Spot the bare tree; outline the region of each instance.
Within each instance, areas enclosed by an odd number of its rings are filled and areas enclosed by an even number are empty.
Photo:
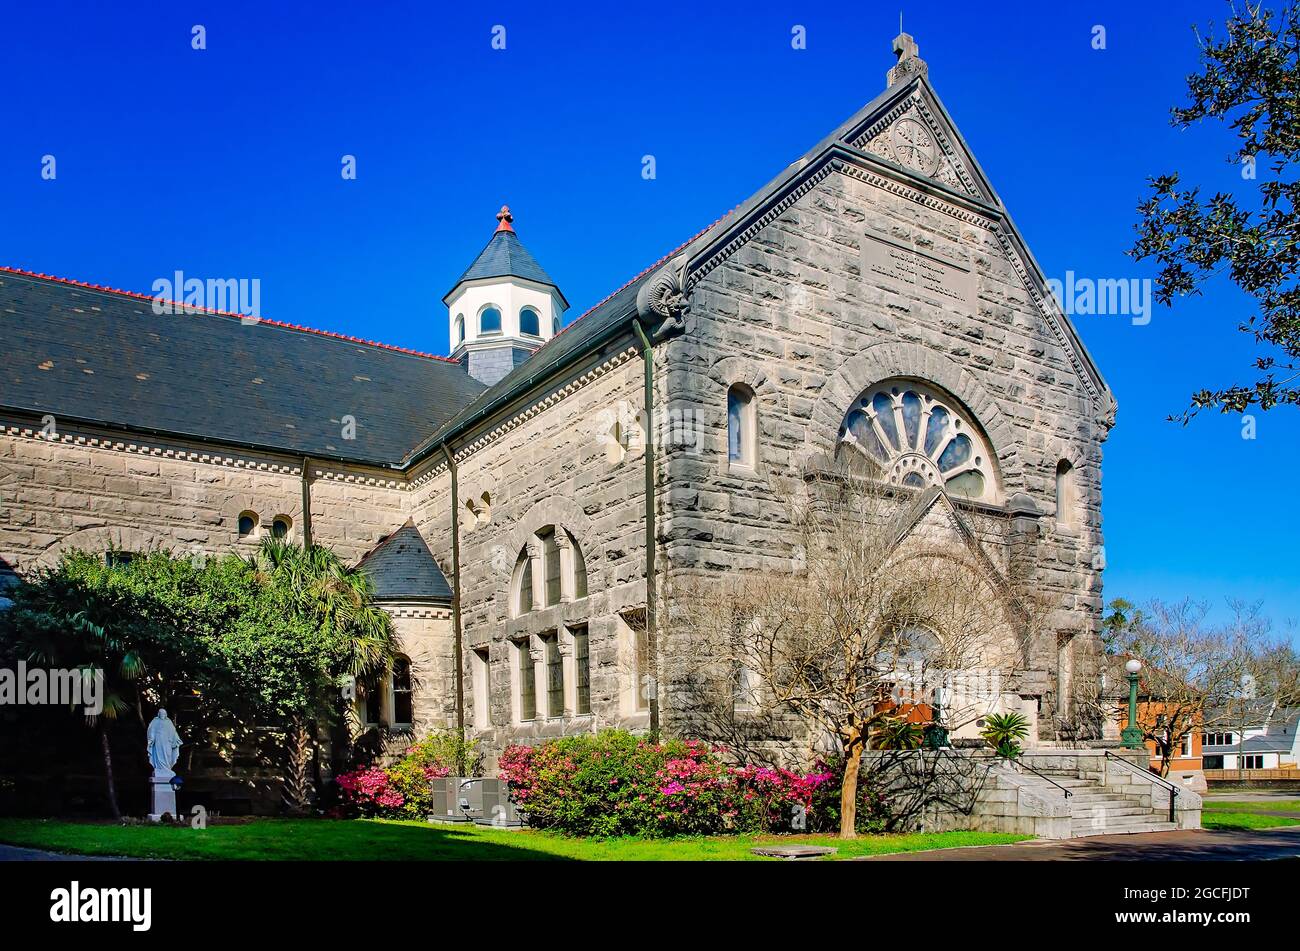
[[[679,576],[667,592],[668,616],[662,662],[682,731],[705,735],[750,733],[751,737],[800,728],[811,748],[829,740],[844,762],[840,837],[855,836],[857,788],[862,755],[885,720],[909,708],[939,706],[947,729],[972,733],[978,716],[1020,706],[1012,677],[1025,667],[1026,638],[1043,607],[1007,580],[1010,557],[1003,526],[972,527],[975,516],[962,512],[937,489],[901,494],[838,469],[809,476],[789,490],[788,549],[754,571]]]
[[[1111,646],[1116,658],[1137,657],[1142,663],[1137,722],[1147,740],[1152,742],[1160,759],[1160,775],[1166,776],[1176,752],[1192,732],[1231,723],[1249,698],[1249,675],[1252,654],[1260,647],[1267,627],[1256,611],[1237,607],[1233,621],[1217,627],[1206,622],[1209,606],[1189,599],[1173,604],[1156,601],[1138,616],[1137,621],[1118,630]],[[1118,692],[1118,714],[1126,718],[1125,689]],[[1119,675],[1109,679],[1122,682]]]

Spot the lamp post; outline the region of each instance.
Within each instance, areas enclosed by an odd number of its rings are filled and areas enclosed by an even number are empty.
[[[1129,749],[1141,749],[1143,745],[1143,731],[1137,722],[1137,703],[1139,676],[1142,665],[1140,661],[1135,658],[1126,662],[1125,669],[1128,673],[1129,689],[1129,704],[1127,724],[1121,734],[1122,746]]]

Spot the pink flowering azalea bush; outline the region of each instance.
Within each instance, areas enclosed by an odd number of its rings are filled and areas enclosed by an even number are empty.
[[[733,832],[801,831],[806,828],[816,788],[829,777],[825,774],[800,775],[789,771],[727,765],[719,750],[696,741],[651,742],[623,731],[609,730],[598,734],[566,737],[532,747],[511,745],[499,757],[500,776],[508,782],[512,798],[532,826],[577,835],[604,836],[663,836]]]
[[[401,758],[389,767],[369,766],[339,775],[336,779],[344,814],[372,817],[426,819],[432,808],[432,780],[450,775],[460,762],[467,771],[476,769],[480,758],[475,749],[475,741],[464,741],[454,732],[434,732],[405,750]]]

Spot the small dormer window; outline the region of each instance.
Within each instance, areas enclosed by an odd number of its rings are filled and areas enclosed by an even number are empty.
[[[553,335],[558,335],[561,330],[561,319],[557,314],[553,319],[553,324],[552,331]]]
[[[520,311],[520,330],[521,334],[531,336],[540,336],[540,318],[538,313],[534,308],[526,307]]]
[[[502,322],[501,313],[499,309],[493,306],[489,306],[482,311],[480,315],[480,334],[497,334],[501,333],[502,327]]]
[[[452,343],[453,347],[458,346],[464,339],[464,318],[463,314],[457,314],[454,321],[454,326]]]

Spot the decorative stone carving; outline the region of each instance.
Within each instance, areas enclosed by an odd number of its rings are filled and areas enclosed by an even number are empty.
[[[639,316],[657,325],[651,338],[657,341],[681,334],[685,331],[685,317],[690,308],[686,283],[686,257],[683,253],[662,267],[643,283],[637,293],[637,308]]]
[[[939,157],[939,152],[932,133],[922,122],[915,118],[908,116],[895,121],[890,131],[890,139],[894,154],[899,163],[926,175],[933,174]]]

